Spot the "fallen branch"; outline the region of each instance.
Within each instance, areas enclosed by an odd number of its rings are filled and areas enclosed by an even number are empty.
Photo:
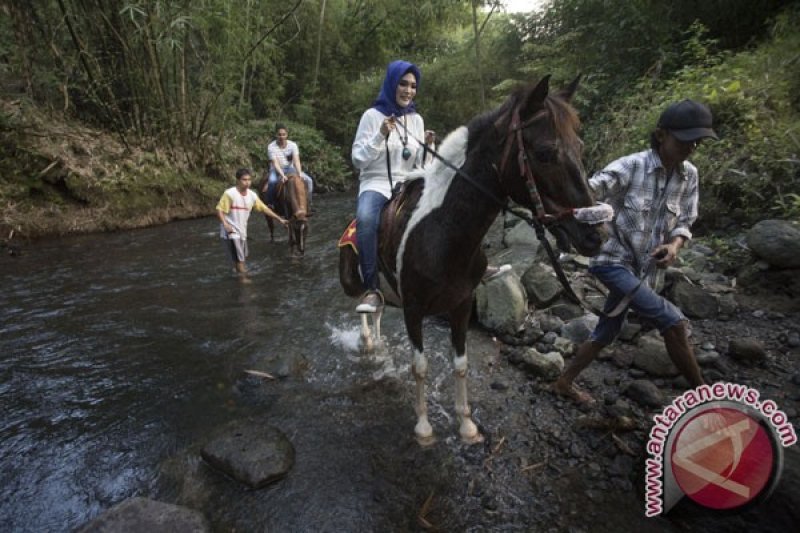
[[[261,371],[248,369],[248,370],[243,371],[248,374],[266,379],[268,379],[272,380],[276,379],[274,376],[268,373]]]
[[[520,469],[520,472],[525,472],[535,470],[540,468],[546,465],[546,461],[541,461],[541,462],[526,466]]]

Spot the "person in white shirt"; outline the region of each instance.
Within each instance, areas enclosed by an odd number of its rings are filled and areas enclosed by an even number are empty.
[[[425,132],[423,118],[417,113],[414,101],[421,78],[421,72],[416,65],[398,59],[389,64],[379,95],[371,107],[363,113],[352,145],[351,158],[354,165],[359,171],[360,182],[356,218],[356,233],[360,267],[365,291],[355,311],[362,313],[375,313],[383,303],[383,298],[379,290],[378,267],[378,230],[382,208],[390,199],[395,185],[408,179],[414,170],[422,167],[423,145],[416,140],[422,138]]]
[[[270,166],[269,177],[266,184],[267,204],[274,207],[275,197],[279,180],[284,183],[287,179],[287,174],[298,174],[302,176],[307,186],[309,204],[311,203],[313,190],[313,179],[302,170],[299,147],[295,142],[288,139],[288,130],[285,125],[278,123],[275,128],[276,139],[269,144],[267,149]]]

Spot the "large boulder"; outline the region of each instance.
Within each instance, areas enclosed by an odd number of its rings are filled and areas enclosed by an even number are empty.
[[[671,292],[671,299],[688,317],[699,319],[711,319],[716,317],[719,311],[719,305],[716,297],[705,290],[701,287],[693,284],[685,280],[678,280],[674,285]]]
[[[528,303],[525,291],[518,276],[513,271],[478,285],[475,294],[477,314],[478,321],[487,329],[501,334],[514,335],[523,327],[527,312]]]
[[[521,281],[524,286],[529,299],[538,309],[545,308],[554,302],[562,294],[563,289],[552,268],[540,263],[534,263],[531,267],[526,270],[523,275]]]
[[[82,527],[78,529],[78,533],[115,533],[119,532],[136,533],[203,533],[211,531],[209,524],[203,515],[198,511],[175,505],[138,497],[134,497],[121,502]]]
[[[284,477],[294,465],[295,453],[293,445],[281,431],[257,419],[234,420],[222,428],[202,449],[201,456],[211,466],[251,488],[258,489]]]
[[[753,226],[747,234],[747,245],[755,254],[774,267],[781,268],[800,268],[800,225],[794,222],[772,219],[759,222]]]

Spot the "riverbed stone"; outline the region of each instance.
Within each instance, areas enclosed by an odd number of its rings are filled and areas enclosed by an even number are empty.
[[[557,352],[552,352],[542,353],[533,348],[528,348],[522,352],[522,360],[526,369],[533,374],[548,380],[552,380],[559,377],[564,368],[564,360],[561,354]]]
[[[639,379],[631,382],[625,390],[625,394],[638,403],[644,406],[656,408],[662,406],[664,402],[664,396],[658,387],[651,381],[643,379]]]
[[[791,221],[772,219],[757,222],[747,233],[747,245],[755,254],[772,266],[779,268],[800,268],[800,224]]]
[[[637,344],[637,349],[633,359],[633,365],[638,368],[645,371],[650,375],[662,377],[669,377],[677,375],[679,372],[672,362],[668,354],[662,338],[659,336],[651,333],[640,338]]]
[[[282,431],[259,420],[253,419],[235,420],[224,427],[202,448],[201,456],[211,466],[253,489],[261,488],[282,478],[291,470],[294,464],[295,452],[293,445]]]
[[[689,318],[704,319],[716,318],[719,311],[719,305],[715,296],[699,286],[691,283],[685,280],[678,280],[674,285],[671,292],[671,299]]]
[[[514,335],[523,327],[527,312],[527,297],[518,275],[512,271],[507,274],[484,283],[479,284],[475,292],[476,305],[478,321],[487,329],[503,334]]]
[[[563,325],[561,329],[561,336],[569,340],[574,343],[579,344],[587,340],[599,321],[599,317],[593,314],[586,314],[578,318],[573,319]]]
[[[729,344],[729,355],[734,359],[741,362],[758,362],[766,359],[766,351],[764,345],[759,339],[752,337],[742,337],[744,338],[732,339]]]
[[[537,308],[541,309],[550,305],[559,297],[563,290],[563,288],[553,272],[552,268],[540,263],[535,263],[525,271],[521,279],[524,286],[530,302]]]
[[[134,533],[203,533],[211,531],[210,525],[202,513],[193,509],[140,497],[132,497],[121,502],[78,529],[78,533],[115,533],[119,532]]]

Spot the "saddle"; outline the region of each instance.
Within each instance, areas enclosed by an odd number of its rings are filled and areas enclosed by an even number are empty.
[[[424,178],[418,178],[399,183],[395,187],[392,197],[382,209],[378,235],[378,250],[380,269],[387,278],[391,277],[390,281],[394,285],[394,274],[396,270],[396,252],[411,216],[418,203],[424,189]],[[338,242],[337,247],[350,246],[358,254],[356,235],[356,220],[354,219],[347,227]]]

